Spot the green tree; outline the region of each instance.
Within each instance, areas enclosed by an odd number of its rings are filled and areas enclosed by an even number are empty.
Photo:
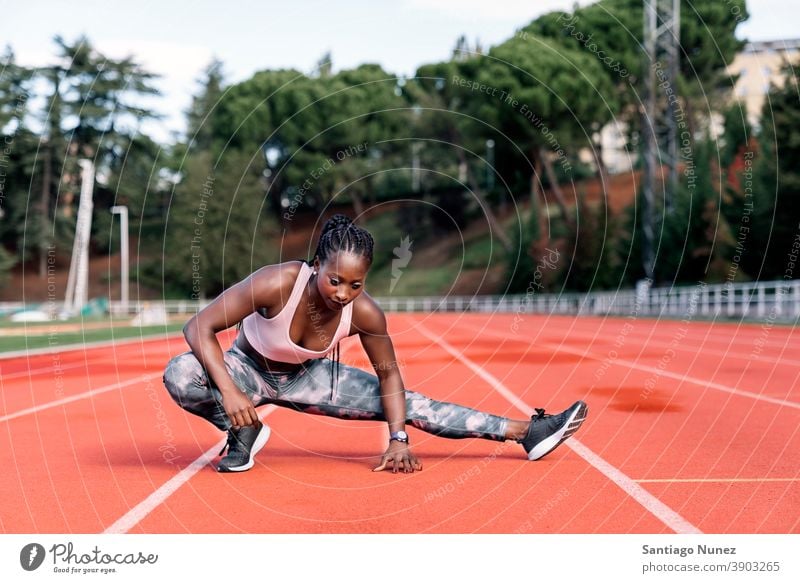
[[[55,39],[59,52],[59,62],[49,70],[56,72],[52,102],[57,102],[58,112],[54,122],[60,123],[60,129],[51,123],[53,135],[59,129],[67,142],[66,155],[62,154],[61,185],[64,215],[71,217],[79,188],[80,176],[77,162],[79,158],[89,158],[95,162],[97,181],[95,196],[96,213],[105,212],[115,202],[118,194],[114,187],[119,186],[120,176],[131,157],[145,151],[136,142],[142,120],[158,117],[154,112],[139,105],[143,96],[159,95],[152,83],[157,76],[146,71],[130,57],[114,60],[97,51],[86,37],[80,37],[70,44],[58,35]],[[134,193],[121,193],[130,197]]]
[[[214,58],[206,68],[199,82],[200,88],[199,93],[193,97],[191,105],[187,115],[187,136],[189,140],[189,147],[202,151],[211,151],[215,139],[219,140],[220,136],[215,135],[215,128],[214,120],[224,94],[224,74],[222,61]]]
[[[408,112],[404,99],[396,93],[397,78],[377,65],[366,64],[353,69],[342,70],[324,82],[325,97],[314,107],[319,109],[325,128],[319,135],[311,136],[302,149],[318,152],[336,163],[317,181],[325,202],[344,197],[352,203],[355,217],[362,217],[366,209],[366,199],[374,202],[377,182],[378,161],[387,157],[397,150],[396,142],[408,136]]]
[[[732,0],[724,2],[705,0],[701,2],[681,1],[680,55],[681,91],[693,134],[705,126],[712,112],[722,110],[737,79],[727,72],[728,66],[745,45],[745,41],[736,38],[735,31],[738,25],[749,17],[744,0]]]
[[[544,15],[520,31],[517,37],[538,36],[550,39],[596,60],[615,88],[613,94],[620,102],[614,117],[627,125],[632,142],[639,140],[641,80],[645,64],[642,50],[643,30],[643,3],[638,0],[602,0],[569,13],[560,11]],[[725,69],[744,44],[734,36],[736,26],[748,17],[744,0],[723,3],[703,0],[698,2],[682,2],[680,25],[680,73],[673,85],[680,95],[680,107],[685,113],[690,136],[694,136],[706,125],[712,111],[719,109],[729,93],[733,81]],[[708,152],[700,154],[702,147],[691,144],[692,159],[685,162],[697,172],[695,185],[690,186],[686,180],[677,194],[672,214],[666,214],[660,206],[662,217],[658,231],[661,244],[656,276],[662,280],[689,279],[705,274],[710,263],[718,259],[716,251],[726,246],[704,243],[701,237],[710,236],[715,241],[729,241],[729,235],[723,219],[714,215],[720,208],[712,196],[715,191],[711,184],[713,169]],[[618,249],[621,266],[628,265],[626,275],[635,280],[644,275],[636,265],[639,255],[639,228],[634,231],[632,221],[628,235],[620,237],[619,244],[632,247]],[[676,245],[684,251],[673,255],[668,250]],[[628,218],[630,222],[639,206],[630,208]]]
[[[419,69],[416,77],[398,79],[396,90],[404,102],[403,109],[392,113],[399,126],[383,143],[380,160],[382,167],[389,171],[382,174],[383,181],[379,185],[387,195],[412,201],[401,206],[396,214],[396,223],[402,233],[412,238],[418,246],[459,229],[465,228],[469,219],[479,216],[491,225],[493,237],[499,229],[495,213],[483,184],[476,181],[477,170],[484,171],[477,157],[481,155],[475,148],[480,137],[476,136],[474,143],[466,143],[461,131],[465,116],[456,110],[458,104],[452,102],[453,94],[447,84],[460,65],[475,58],[475,54],[456,52],[453,60],[426,66]]]
[[[176,188],[169,208],[160,257],[144,266],[143,279],[152,284],[164,282],[164,294],[173,297],[212,297],[265,264],[277,261],[280,257],[280,249],[272,243],[278,239],[274,220],[266,219],[263,212],[264,192],[259,161],[254,162],[251,156],[238,150],[229,150],[215,164],[209,151],[190,155],[183,169],[185,177]]]
[[[0,150],[0,286],[6,281],[8,270],[24,255],[25,229],[24,215],[31,175],[29,168],[21,167],[21,162],[28,160],[36,146],[35,136],[27,129],[25,121],[28,109],[32,77],[32,71],[17,64],[12,49],[8,46],[0,59],[0,142],[3,146]]]
[[[496,215],[496,209],[487,192],[483,178],[488,162],[485,158],[487,139],[498,139],[498,132],[491,107],[478,112],[481,106],[466,87],[466,83],[477,83],[478,73],[489,60],[484,56],[476,56],[457,47],[454,60],[422,66],[417,71],[415,84],[410,87],[415,104],[414,132],[424,144],[426,167],[437,169],[430,179],[444,197],[456,199],[452,205],[438,200],[438,206],[449,207],[465,206],[471,204],[479,209],[481,216],[506,252],[512,252],[512,243]]]
[[[753,245],[752,225],[753,181],[753,162],[757,141],[747,120],[744,104],[740,102],[733,102],[723,113],[724,132],[721,138],[718,152],[720,171],[719,182],[722,186],[720,210],[722,215],[721,220],[727,222],[728,228],[717,232],[720,247],[727,252],[728,263],[723,270],[725,275],[719,279],[732,281],[747,278],[740,253]]]
[[[657,261],[661,263],[660,278],[667,281],[695,282],[708,280],[709,270],[715,254],[719,255],[727,233],[728,227],[719,211],[722,183],[713,179],[719,175],[712,162],[714,151],[713,144],[708,138],[696,144],[694,164],[686,169],[689,174],[677,194],[677,199],[671,212],[666,212],[663,219],[664,227]]]
[[[613,240],[617,226],[613,216],[609,212],[606,196],[601,196],[598,204],[590,204],[583,195],[578,197],[578,211],[573,258],[563,273],[564,288],[580,291],[588,291],[612,287],[616,282],[613,266],[616,259],[613,255]]]
[[[46,269],[47,249],[59,240],[66,247],[66,242],[70,241],[74,230],[74,219],[71,206],[63,205],[63,201],[71,197],[72,193],[61,197],[61,177],[69,174],[64,172],[65,164],[68,158],[67,151],[68,138],[62,129],[63,109],[61,90],[61,81],[65,72],[59,63],[38,69],[38,78],[46,88],[45,105],[38,116],[42,126],[41,140],[34,159],[24,165],[38,176],[39,201],[26,221],[31,230],[26,239],[27,246],[37,248],[40,278],[46,278]],[[57,212],[58,201],[62,201],[62,212]],[[68,166],[75,170],[74,163]]]
[[[747,120],[747,113],[744,103],[736,101],[723,111],[723,130],[722,142],[719,153],[720,162],[721,168],[728,169],[737,157],[748,145],[753,134],[749,123]]]
[[[143,119],[158,117],[155,113],[139,105],[142,97],[159,93],[152,83],[158,76],[145,70],[130,57],[119,60],[112,59],[98,52],[86,37],[80,37],[70,44],[58,35],[55,39],[61,62],[62,77],[60,81],[61,99],[66,133],[70,135],[75,155],[88,157],[96,160],[96,165],[101,171],[104,166],[113,167],[133,134]]]
[[[614,84],[621,103],[617,119],[629,123],[634,134],[639,124],[638,109],[641,92],[640,84],[644,65],[642,48],[643,36],[643,3],[639,0],[602,0],[571,12],[557,11],[543,15],[521,31],[521,35],[530,34],[555,39],[566,46],[583,52],[601,63]],[[712,109],[719,107],[735,81],[726,71],[728,65],[745,44],[735,36],[735,28],[749,17],[744,0],[721,2],[713,0],[700,0],[692,2],[681,2],[679,65],[681,78],[676,81],[684,108],[688,114],[690,127],[694,135]]]
[[[743,267],[753,278],[761,280],[786,277],[797,278],[800,274],[794,269],[788,267],[800,225],[800,105],[798,79],[790,64],[783,69],[784,82],[780,85],[773,85],[762,110],[759,152],[753,171],[753,224],[750,231],[753,236],[752,244],[743,258]]]
[[[333,73],[333,66],[332,53],[328,51],[323,54],[317,62],[317,66],[315,72],[315,76],[322,78],[326,78],[330,77]]]
[[[492,139],[496,145],[497,171],[502,185],[517,184],[513,174],[523,169],[531,196],[538,198],[543,180],[549,184],[567,228],[569,239],[574,241],[575,218],[568,209],[569,201],[559,185],[566,175],[567,181],[579,149],[593,144],[593,135],[610,119],[615,109],[615,100],[612,85],[596,60],[556,42],[524,31],[493,49],[485,56],[424,66],[417,71],[418,82],[435,106],[427,108],[440,125],[429,119],[423,119],[423,127],[439,130],[447,142],[459,145],[460,164],[473,192],[479,192],[481,181],[475,179],[474,167],[484,168],[486,162],[473,155],[474,160],[465,158],[464,152],[484,152],[486,140]],[[532,274],[528,270],[512,280],[528,281]],[[519,242],[509,242],[512,264],[516,264],[514,245]],[[502,230],[487,212],[494,233]],[[492,212],[491,206],[483,201],[481,207]],[[511,197],[516,198],[512,186]]]
[[[218,136],[226,127],[228,147],[253,151],[263,150],[280,152],[275,168],[270,168],[269,206],[277,216],[292,216],[302,204],[317,208],[343,199],[352,202],[356,216],[364,210],[364,198],[373,196],[374,184],[370,174],[375,171],[385,149],[380,142],[406,132],[401,110],[406,103],[395,93],[396,78],[376,65],[367,64],[331,75],[312,78],[295,71],[263,71],[229,89],[220,106]],[[291,219],[284,226],[291,227]]]
[[[250,152],[264,163],[265,154],[274,152],[278,155],[271,163],[275,167],[266,169],[270,175],[268,184],[267,207],[277,217],[283,213],[285,199],[283,193],[290,186],[302,185],[312,169],[320,168],[328,158],[324,153],[302,147],[305,143],[325,128],[320,109],[314,105],[325,95],[319,79],[311,79],[296,70],[269,70],[257,72],[252,78],[227,88],[213,122],[215,134],[225,147]]]
[[[656,255],[654,278],[657,283],[693,283],[721,278],[725,270],[722,266],[730,252],[732,242],[729,225],[720,211],[720,203],[724,186],[719,178],[719,171],[712,161],[715,157],[714,143],[706,139],[697,144],[692,164],[685,170],[670,211],[666,208],[663,198],[665,192],[663,182],[656,189],[663,195],[656,205],[655,251]],[[641,191],[636,203],[628,208],[617,243],[615,252],[624,268],[622,280],[631,285],[646,276],[640,261],[642,236],[641,225],[638,215],[641,210]]]
[[[515,143],[527,154],[529,166],[535,169],[531,181],[533,194],[542,174],[546,175],[566,223],[574,228],[575,218],[567,211],[566,196],[561,190],[554,164],[569,169],[580,148],[594,146],[593,136],[611,119],[616,109],[616,102],[610,81],[597,59],[549,40],[529,34],[518,35],[489,51],[489,56],[494,58],[489,66],[482,68],[479,77],[483,83],[493,78],[499,87],[508,87],[508,92],[519,104],[503,105],[497,111],[503,133],[514,138]]]
[[[164,152],[164,148],[148,136],[143,134],[134,134],[130,139],[124,152],[103,185],[96,189],[95,199],[98,209],[94,214],[92,226],[93,242],[99,252],[113,252],[112,241],[118,237],[117,226],[112,230],[112,215],[108,209],[113,205],[126,205],[132,219],[131,228],[138,230],[142,222],[161,222],[163,218],[163,201],[171,185],[164,177],[162,171],[170,165],[169,154]],[[145,238],[140,244],[140,251],[150,252],[152,241]]]
[[[27,109],[32,72],[28,69],[17,64],[15,60],[15,55],[10,47],[6,47],[5,51],[0,57],[0,132],[12,133],[22,126]]]
[[[540,257],[538,251],[541,235],[539,210],[537,198],[533,197],[530,201],[527,217],[519,217],[520,220],[512,224],[511,233],[512,245],[506,260],[507,270],[505,279],[508,283],[506,291],[510,293],[525,293],[531,281]]]
[[[117,203],[142,202],[148,181],[146,177],[159,174],[155,166],[159,148],[139,131],[142,119],[157,117],[153,112],[139,105],[141,97],[158,94],[152,85],[155,75],[146,71],[131,58],[113,60],[96,51],[84,36],[70,43],[56,36],[57,53],[53,63],[38,70],[38,76],[44,89],[44,106],[40,114],[42,131],[36,151],[20,162],[30,176],[30,190],[24,223],[27,227],[23,249],[38,251],[40,275],[44,278],[46,250],[53,244],[62,255],[68,255],[74,231],[80,179],[79,158],[88,158],[94,161],[96,169],[93,235],[101,248],[107,248],[108,208]],[[137,205],[133,205],[134,220]]]
[[[47,233],[48,225],[37,220],[40,216],[37,206],[37,177],[35,173],[35,162],[39,145],[39,137],[24,126],[5,136],[0,133],[0,141],[5,145],[0,150],[0,244],[4,245],[16,262],[22,263],[45,252],[41,247],[42,235]]]

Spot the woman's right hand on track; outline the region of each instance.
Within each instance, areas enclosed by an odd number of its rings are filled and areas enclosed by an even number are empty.
[[[390,441],[389,447],[381,459],[380,465],[373,469],[372,472],[382,471],[391,467],[392,473],[397,473],[400,469],[405,473],[410,473],[416,470],[422,471],[422,464],[410,450],[408,444],[397,441]]]
[[[224,410],[232,424],[234,429],[244,426],[256,423],[258,419],[255,408],[247,395],[238,389],[222,394],[222,403]]]

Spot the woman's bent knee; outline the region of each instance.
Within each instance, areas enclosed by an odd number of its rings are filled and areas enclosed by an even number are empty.
[[[183,409],[207,420],[220,429],[227,429],[227,421],[218,394],[210,385],[204,369],[193,353],[189,352],[172,359],[165,368],[163,382],[174,402]]]
[[[198,374],[203,374],[202,366],[192,352],[188,352],[177,356],[170,360],[165,369],[163,376],[163,382],[168,391],[175,401],[181,404],[181,398],[191,386]]]

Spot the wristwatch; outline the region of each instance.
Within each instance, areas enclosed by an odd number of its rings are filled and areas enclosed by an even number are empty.
[[[398,441],[404,443],[408,443],[409,439],[408,434],[404,431],[399,431],[395,432],[390,432],[390,441]]]

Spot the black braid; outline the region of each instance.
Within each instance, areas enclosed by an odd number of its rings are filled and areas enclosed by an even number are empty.
[[[351,219],[341,214],[336,214],[327,220],[322,229],[315,255],[323,263],[333,255],[340,252],[348,252],[365,258],[371,266],[373,255],[374,239],[368,231],[354,224]]]
[[[338,341],[334,351],[334,357],[331,361],[332,370],[331,379],[331,386],[332,398],[334,394],[334,385],[338,390],[338,385],[340,362],[340,349]]]
[[[374,242],[372,235],[366,230],[354,224],[350,218],[340,214],[336,214],[327,220],[323,227],[315,254],[321,263],[325,263],[330,257],[340,252],[345,252],[364,257],[371,266],[372,261]],[[334,384],[338,385],[340,363],[339,359],[340,351],[338,342],[332,351],[333,357],[331,361],[331,393],[332,399],[334,394]]]

